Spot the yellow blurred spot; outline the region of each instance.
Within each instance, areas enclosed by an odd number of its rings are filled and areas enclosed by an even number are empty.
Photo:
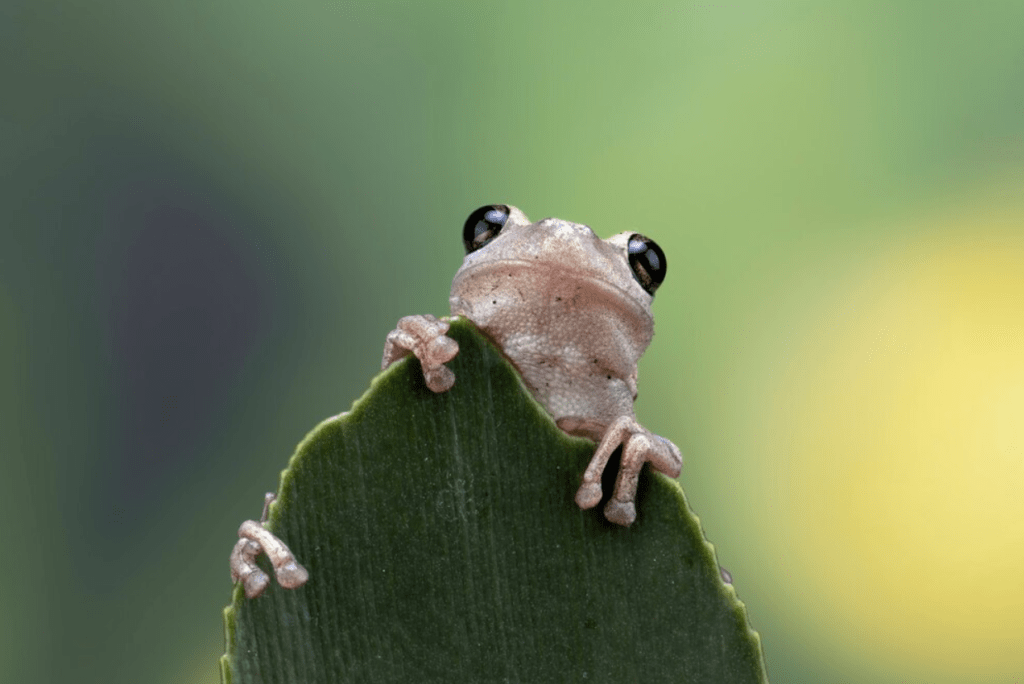
[[[825,631],[853,657],[866,658],[885,669],[887,661],[958,682],[968,675],[1009,676],[1024,673],[1024,219],[1015,224],[962,226],[940,238],[927,236],[866,268],[832,298],[827,311],[814,311],[791,332],[799,341],[771,382],[761,435],[770,452],[764,473],[774,519],[765,530],[785,556],[776,571],[807,623]]]

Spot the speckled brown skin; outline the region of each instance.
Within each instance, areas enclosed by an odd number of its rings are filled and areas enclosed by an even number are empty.
[[[627,232],[603,242],[586,226],[551,218],[532,224],[519,210],[510,207],[510,216],[497,240],[468,255],[454,278],[450,299],[451,314],[465,316],[491,338],[520,371],[528,388],[567,432],[599,440],[613,420],[623,415],[631,415],[636,393],[637,362],[653,338],[654,321],[650,311],[652,297],[633,279],[625,259]]]

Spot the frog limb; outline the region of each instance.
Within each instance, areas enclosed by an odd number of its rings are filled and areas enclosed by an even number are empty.
[[[234,582],[242,581],[247,599],[252,599],[261,594],[269,584],[269,577],[256,565],[255,561],[260,552],[265,552],[270,560],[279,584],[285,588],[292,589],[303,585],[308,579],[308,571],[296,561],[291,551],[283,542],[264,527],[268,513],[269,505],[275,498],[274,494],[268,493],[265,498],[264,510],[260,521],[248,520],[242,523],[238,533],[240,538],[230,556],[231,577]]]
[[[610,457],[617,447],[623,446],[621,462],[614,492],[604,509],[605,516],[609,521],[624,526],[630,526],[636,519],[635,498],[639,474],[644,462],[650,462],[654,469],[672,478],[678,477],[681,471],[682,461],[681,453],[675,445],[643,428],[632,416],[622,416],[614,421],[607,429],[583,476],[583,481],[575,497],[577,503],[583,510],[597,506],[602,497],[601,478]]]
[[[458,344],[446,335],[449,328],[449,321],[429,315],[414,315],[404,317],[398,321],[397,328],[389,333],[386,338],[382,362],[382,370],[387,368],[394,362],[412,353],[421,363],[427,387],[435,393],[445,392],[453,386],[455,379],[454,373],[444,365],[458,354]]]

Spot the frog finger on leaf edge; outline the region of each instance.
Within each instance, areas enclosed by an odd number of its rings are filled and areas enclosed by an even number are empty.
[[[474,211],[464,224],[463,239],[467,254],[454,278],[450,296],[451,318],[439,319],[429,315],[404,316],[385,340],[382,369],[411,353],[420,360],[428,389],[444,393],[456,382],[453,372],[444,365],[458,353],[458,344],[446,335],[453,317],[464,316],[493,341],[518,370],[528,388],[565,433],[591,439],[598,444],[574,500],[583,509],[593,508],[602,500],[601,477],[615,448],[623,446],[620,468],[612,495],[603,509],[607,520],[627,527],[636,520],[635,497],[639,473],[645,462],[673,479],[681,472],[682,456],[675,444],[648,431],[636,421],[632,407],[637,395],[637,363],[653,337],[652,296],[666,275],[666,257],[656,243],[641,234],[624,232],[602,241],[588,226],[550,217],[533,224],[517,207],[490,204]],[[232,577],[245,581],[247,598],[259,595],[270,579],[253,574],[253,560],[262,548],[272,559],[281,584],[291,589],[305,582],[305,573],[283,543],[254,521],[246,521],[239,530],[240,539],[231,558]]]

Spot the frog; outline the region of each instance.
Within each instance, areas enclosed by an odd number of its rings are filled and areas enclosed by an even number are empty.
[[[602,511],[606,520],[626,528],[638,518],[635,502],[639,475],[645,463],[671,479],[679,477],[684,459],[675,443],[648,430],[637,421],[633,407],[638,395],[638,362],[654,337],[654,320],[651,307],[656,289],[664,282],[667,264],[663,250],[652,239],[629,230],[601,240],[589,226],[555,218],[531,222],[519,208],[501,203],[476,208],[465,220],[462,237],[466,255],[452,282],[449,300],[450,316],[441,318],[426,314],[403,317],[386,337],[381,367],[385,369],[411,354],[419,361],[427,389],[438,394],[452,389],[457,378],[446,364],[458,354],[458,343],[446,335],[452,322],[461,316],[472,322],[514,366],[528,390],[565,434],[590,439],[596,446],[574,498],[579,509],[593,509],[605,498],[600,481],[612,455],[621,445],[622,453],[614,488]],[[268,553],[280,585],[290,589],[302,585],[308,576],[282,541],[265,529],[266,507],[262,521],[243,522],[231,561],[232,578],[245,584],[247,597],[257,596],[270,581],[253,561],[261,550]]]

